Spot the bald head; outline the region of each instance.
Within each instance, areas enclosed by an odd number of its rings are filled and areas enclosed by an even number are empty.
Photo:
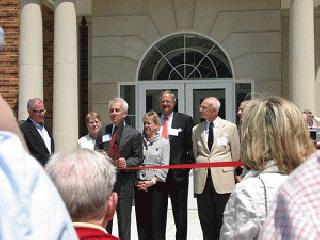
[[[213,97],[207,97],[209,98],[205,98],[200,105],[200,109],[199,110],[201,117],[202,118],[208,121],[213,121],[217,118],[220,106],[220,102],[217,98]]]

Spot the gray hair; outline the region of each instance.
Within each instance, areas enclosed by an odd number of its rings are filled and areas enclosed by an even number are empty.
[[[119,102],[121,103],[122,108],[123,112],[128,112],[129,106],[127,102],[122,98],[115,98],[111,100],[110,100],[108,104],[108,108],[110,109],[113,104]]]
[[[209,100],[211,104],[210,105],[216,109],[218,111],[219,111],[220,105],[221,105],[219,100],[217,98],[213,97],[207,97],[209,98],[205,98]]]
[[[174,103],[178,102],[177,101],[176,97],[173,91],[169,90],[165,90],[161,92],[160,95],[159,100],[161,103],[162,97],[163,95],[167,94],[171,95],[172,98]]]
[[[43,101],[39,98],[31,98],[33,99],[29,99],[27,103],[27,107],[28,109],[32,107],[34,104],[38,102],[43,103]]]
[[[100,219],[104,215],[109,196],[111,195],[116,178],[115,167],[110,162],[106,160],[104,154],[88,149],[77,149],[70,152],[63,152],[54,154],[49,162],[46,166],[46,171],[57,187],[60,194],[66,205],[70,215],[73,221],[84,221]]]

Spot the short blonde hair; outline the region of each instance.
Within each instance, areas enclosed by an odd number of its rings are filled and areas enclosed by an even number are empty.
[[[249,102],[245,109],[241,126],[241,157],[244,162],[249,168],[261,171],[265,169],[267,162],[273,160],[281,172],[285,173],[289,173],[302,163],[315,149],[299,110],[293,103],[278,97],[271,97],[267,98],[258,98]]]
[[[151,121],[157,125],[159,129],[161,125],[160,119],[157,113],[155,112],[149,112],[145,114],[143,118],[143,122],[150,121]]]
[[[91,119],[98,119],[101,123],[101,119],[99,114],[95,112],[91,112],[87,114],[86,117],[86,123],[89,123]]]

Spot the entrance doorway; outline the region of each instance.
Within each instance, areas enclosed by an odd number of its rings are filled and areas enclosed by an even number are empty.
[[[156,81],[148,82],[150,81],[137,82],[137,88],[136,103],[136,112],[138,115],[136,122],[137,129],[142,129],[142,121],[141,119],[144,114],[149,111],[161,112],[159,104],[159,96],[162,91],[168,89],[174,92],[177,99],[177,104],[174,110],[176,112],[184,113],[193,117],[195,124],[201,122],[201,120],[198,109],[201,102],[204,98],[212,96],[218,98],[221,103],[219,114],[221,118],[234,122],[235,120],[235,109],[234,82],[229,79],[225,79],[221,80],[203,80],[191,81],[189,80],[184,82],[180,81],[168,81],[164,82]]]

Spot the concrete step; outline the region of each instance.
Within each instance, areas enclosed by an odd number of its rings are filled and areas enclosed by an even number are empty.
[[[188,210],[188,228],[187,239],[190,240],[197,240],[202,239],[202,233],[198,217],[198,213],[197,210]],[[173,240],[175,239],[176,227],[175,227],[171,210],[168,210],[167,220],[166,235],[166,239],[169,240]],[[138,240],[137,229],[136,227],[135,210],[133,206],[132,212],[131,239],[134,240]],[[114,219],[113,235],[118,236],[118,231],[116,215]]]
[[[188,227],[187,240],[197,240],[202,239],[202,232],[199,221],[196,201],[194,197],[193,173],[194,172],[190,171],[189,176],[188,202]],[[176,228],[173,219],[170,200],[169,198],[168,203],[167,223],[166,232],[166,240],[174,240],[175,238]],[[132,223],[131,230],[132,240],[138,240],[137,229],[136,227],[135,210],[133,205],[132,214]],[[114,221],[113,234],[118,237],[118,231],[116,215]]]

